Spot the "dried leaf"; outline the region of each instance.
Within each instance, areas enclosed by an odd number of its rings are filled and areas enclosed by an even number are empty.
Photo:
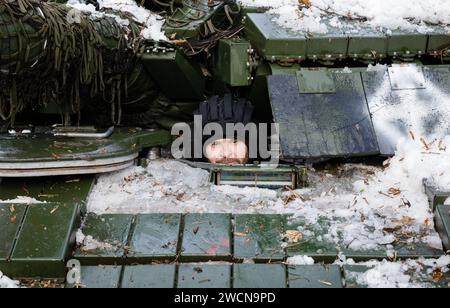
[[[312,6],[311,1],[309,0],[299,0],[299,4],[301,4],[309,8]]]
[[[287,196],[284,196],[282,200],[283,200],[284,205],[287,205],[296,200],[298,198],[295,195],[291,194]]]
[[[438,282],[442,279],[443,275],[443,274],[440,269],[437,269],[433,272],[432,277],[434,282],[436,283]]]
[[[53,214],[59,209],[59,206],[57,206],[53,208],[50,213]]]
[[[287,230],[284,236],[284,240],[285,239],[290,243],[296,243],[303,239],[303,234],[297,230]]]
[[[393,220],[393,222],[399,225],[408,225],[412,224],[415,220],[415,219],[408,216],[404,216],[400,219],[397,219]]]
[[[11,213],[13,213],[17,210],[15,210],[15,206],[13,205],[11,205],[10,208],[9,207]]]
[[[331,282],[320,280],[318,280],[319,282],[323,284],[328,286],[332,286],[333,284]]]
[[[177,194],[176,199],[178,201],[183,201],[185,196],[185,193],[179,193],[181,194]]]
[[[15,223],[17,220],[17,216],[15,215],[11,216],[10,219],[11,223]]]
[[[424,148],[428,151],[430,148],[426,141],[425,142],[424,137],[423,139],[421,136],[420,141],[424,146]]]
[[[401,194],[401,190],[397,188],[393,188],[393,187],[389,189],[388,192],[391,196],[392,195],[396,196]]]

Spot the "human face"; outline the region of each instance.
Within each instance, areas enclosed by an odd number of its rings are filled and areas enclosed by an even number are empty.
[[[236,140],[230,139],[220,139],[208,145],[206,149],[206,158],[213,164],[225,164],[229,165],[236,164],[244,164],[248,162],[248,147],[244,142]]]

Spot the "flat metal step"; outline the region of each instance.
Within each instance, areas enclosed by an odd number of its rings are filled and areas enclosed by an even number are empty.
[[[382,67],[372,70],[365,68],[354,68],[347,70],[306,68],[295,70],[282,70],[276,74],[267,77],[269,96],[275,122],[279,124],[280,144],[283,158],[306,159],[377,155],[390,156],[394,155],[398,143],[409,138],[423,138],[425,144],[450,133],[450,65],[423,66],[415,64],[394,65],[387,67]]]

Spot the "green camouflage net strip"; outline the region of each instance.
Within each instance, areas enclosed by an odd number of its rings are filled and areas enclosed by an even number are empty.
[[[113,123],[120,124],[121,114],[121,96],[126,95],[127,75],[134,63],[136,53],[139,27],[133,22],[127,27],[118,24],[114,18],[92,18],[62,4],[32,0],[0,0],[0,118],[13,124],[17,113],[25,109],[38,110],[54,99],[59,104],[64,115],[64,123],[69,124],[71,114],[77,113],[79,117],[81,107],[80,88],[87,89],[91,98],[100,96],[111,105],[111,119]]]

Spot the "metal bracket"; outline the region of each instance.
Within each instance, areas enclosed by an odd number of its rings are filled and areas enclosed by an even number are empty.
[[[336,93],[336,88],[335,83],[331,72],[327,70],[314,70],[316,71],[308,70],[296,71],[299,90],[300,94],[317,94]]]
[[[423,72],[422,67],[412,64],[395,64],[388,68],[389,76],[391,84],[391,89],[394,90],[422,89],[426,88],[425,78]]]

